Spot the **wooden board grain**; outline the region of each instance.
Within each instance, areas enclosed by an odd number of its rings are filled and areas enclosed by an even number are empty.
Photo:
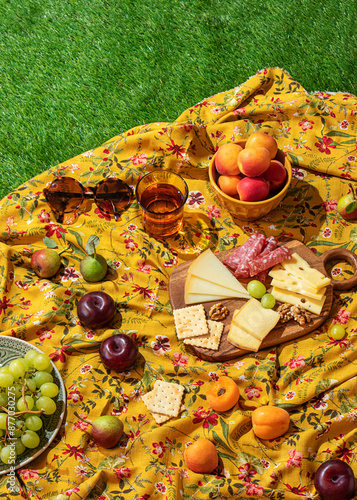
[[[279,323],[268,335],[262,342],[261,349],[263,349],[283,343],[300,337],[318,328],[329,316],[333,300],[333,288],[334,280],[326,289],[326,299],[320,316],[311,313],[311,322],[304,325],[299,325],[296,321],[291,321],[284,324]],[[215,351],[195,346],[186,346],[201,359],[214,362],[224,362],[242,356],[248,352],[229,343],[227,339],[231,321],[234,310],[241,308],[247,299],[227,299],[219,301],[229,309],[229,316],[222,322],[225,324],[219,351]],[[186,307],[184,296],[184,286],[191,260],[181,264],[175,269],[171,275],[169,283],[169,291],[170,301],[173,309],[178,309]],[[291,253],[296,252],[313,267],[326,275],[325,264],[327,261],[327,254],[320,257],[316,256],[313,252],[302,243],[296,240],[283,243],[290,249]],[[234,250],[228,250],[215,254],[222,262]],[[208,318],[209,310],[217,301],[203,303]],[[344,252],[337,252],[336,257],[340,257],[346,259],[350,257],[348,251],[344,250]],[[357,275],[352,280],[348,280],[348,285],[346,289],[356,284]],[[266,283],[268,291],[269,289],[271,278],[268,277]],[[249,280],[240,280],[245,287]]]

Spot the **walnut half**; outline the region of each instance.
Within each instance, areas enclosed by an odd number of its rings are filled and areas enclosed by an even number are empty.
[[[210,308],[209,312],[209,316],[212,320],[216,321],[220,321],[225,319],[228,315],[229,314],[229,310],[221,303],[217,303]]]
[[[283,323],[293,319],[301,325],[303,325],[310,322],[311,320],[310,314],[304,309],[299,306],[287,304],[288,303],[282,303],[277,309],[277,311],[280,315],[280,322]]]

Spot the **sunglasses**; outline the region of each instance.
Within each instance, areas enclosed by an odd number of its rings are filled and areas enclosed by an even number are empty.
[[[119,220],[121,213],[130,205],[132,197],[132,190],[126,183],[119,179],[111,178],[102,180],[93,187],[84,187],[80,182],[73,178],[64,176],[56,179],[47,187],[43,191],[47,202],[55,214],[57,222],[62,223],[64,219],[64,214],[76,212],[86,199],[93,199],[101,212],[114,215],[116,221]]]

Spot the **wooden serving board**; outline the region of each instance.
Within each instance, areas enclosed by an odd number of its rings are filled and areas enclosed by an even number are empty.
[[[296,240],[284,243],[292,253],[296,252],[313,267],[327,276],[326,265],[328,261],[337,260],[347,260],[353,268],[355,274],[350,278],[343,281],[331,280],[331,284],[327,287],[325,303],[320,316],[311,313],[311,321],[304,325],[299,325],[295,320],[283,324],[279,323],[262,342],[261,349],[271,347],[300,337],[318,328],[329,316],[333,300],[333,288],[340,290],[348,290],[357,285],[357,256],[347,249],[332,249],[318,257],[302,243]],[[202,303],[208,316],[209,309],[216,303],[220,302],[228,308],[229,314],[224,321],[224,329],[219,350],[217,351],[195,346],[186,346],[201,359],[214,362],[221,362],[233,359],[249,352],[235,346],[228,342],[227,338],[234,310],[241,308],[247,299],[230,299]],[[188,269],[192,261],[187,261],[178,266],[171,275],[169,283],[169,295],[172,308],[177,309],[187,307],[184,298],[184,287]],[[234,249],[215,254],[222,262]],[[266,283],[267,288],[269,292],[271,278],[268,276]],[[250,279],[239,280],[245,287]]]

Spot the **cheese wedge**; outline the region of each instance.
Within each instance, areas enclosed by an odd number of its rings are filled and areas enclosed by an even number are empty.
[[[322,273],[316,269],[311,267],[305,260],[296,253],[294,253],[291,258],[286,260],[281,263],[284,268],[298,278],[302,279],[305,282],[312,287],[314,287],[318,290],[325,287],[331,283],[331,279],[327,277]]]
[[[218,284],[214,283],[208,281],[193,275],[188,274],[185,284],[185,293],[194,294],[202,294],[224,296],[228,298],[247,298],[248,292],[243,293],[239,291],[224,287]]]
[[[308,311],[317,315],[320,315],[327,295],[323,295],[322,299],[318,300],[312,298],[306,297],[300,294],[290,291],[274,287],[273,286],[271,293],[279,302],[287,303],[293,305],[298,305]]]
[[[188,293],[186,294],[185,295],[185,301],[186,305],[189,305],[202,303],[206,302],[223,300],[227,298],[226,296],[211,295],[203,294],[194,294]]]
[[[309,284],[303,280],[294,275],[290,272],[286,270],[281,266],[277,265],[272,268],[268,273],[272,278],[280,281],[284,281],[289,284],[298,284],[305,289],[313,293],[317,293],[320,291],[315,287],[313,287]]]
[[[244,287],[233,275],[227,268],[214,254],[210,249],[207,249],[194,260],[193,261],[188,270],[188,274],[192,275],[212,283],[218,284],[222,287],[231,289],[241,293],[247,297],[250,297],[247,291]]]
[[[287,281],[288,280],[279,280],[274,278],[271,282],[271,286],[274,286],[281,289],[290,291],[301,294],[301,295],[318,300],[321,300],[326,292],[326,288],[322,288],[315,293],[310,291],[309,287],[304,288],[304,281],[296,279]]]
[[[230,329],[227,338],[228,342],[237,347],[246,350],[257,352],[260,348],[261,342],[257,339],[235,324],[231,323]]]
[[[257,299],[252,298],[245,303],[243,307],[239,309],[237,313],[233,314],[232,323],[239,327],[261,342],[276,325],[280,319],[280,314],[271,309],[265,309]]]

